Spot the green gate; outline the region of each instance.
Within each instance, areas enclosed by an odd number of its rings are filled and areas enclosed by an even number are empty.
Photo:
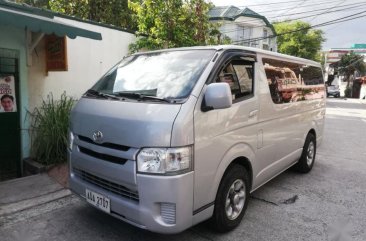
[[[0,181],[17,177],[20,177],[21,173],[20,134],[20,110],[19,85],[18,52],[13,50],[4,49],[0,49],[0,96],[1,100],[0,105]]]

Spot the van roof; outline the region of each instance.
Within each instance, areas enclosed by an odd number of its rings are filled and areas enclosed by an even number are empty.
[[[210,49],[218,51],[223,50],[237,49],[238,50],[245,50],[250,52],[268,55],[275,57],[284,58],[291,61],[295,61],[313,65],[318,66],[321,64],[317,62],[312,60],[297,57],[279,53],[261,49],[257,48],[243,46],[237,45],[213,45],[211,46],[205,46],[183,47],[179,48],[163,49],[159,50],[151,51],[137,53],[135,54],[140,54],[152,52],[163,52],[167,51],[186,50],[193,50]]]

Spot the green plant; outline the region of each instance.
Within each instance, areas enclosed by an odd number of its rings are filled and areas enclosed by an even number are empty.
[[[67,158],[66,155],[67,141],[67,135],[70,112],[76,100],[71,97],[68,97],[64,91],[59,100],[54,100],[52,93],[48,95],[46,100],[42,100],[40,107],[36,107],[32,112],[28,112],[31,122],[30,134],[31,138],[31,154],[37,161],[43,164],[48,165],[66,162]]]

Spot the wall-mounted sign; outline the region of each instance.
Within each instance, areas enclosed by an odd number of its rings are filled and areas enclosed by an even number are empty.
[[[4,77],[0,77],[0,113],[11,112],[16,112],[17,110],[16,106],[15,85],[14,76],[6,76]]]
[[[60,37],[53,35],[48,35],[45,37],[46,59],[46,71],[67,71],[68,69],[67,56],[67,48],[66,37]]]

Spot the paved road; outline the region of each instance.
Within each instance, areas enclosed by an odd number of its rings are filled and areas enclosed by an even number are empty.
[[[165,240],[169,241],[188,240],[244,240],[252,241],[275,240],[316,240],[343,241],[352,240],[365,241],[366,237],[365,225],[366,219],[366,102],[351,100],[328,99],[325,134],[325,139],[318,151],[316,163],[312,172],[306,175],[302,175],[287,171],[257,191],[252,194],[249,206],[243,221],[237,229],[227,234],[218,234],[210,230],[206,223],[200,224],[178,235],[160,235],[141,230],[124,223],[90,207],[76,197],[72,196],[19,213],[0,221],[0,236],[2,241],[26,240],[30,241],[43,240],[148,240]],[[293,203],[285,201],[292,198],[297,200]]]

